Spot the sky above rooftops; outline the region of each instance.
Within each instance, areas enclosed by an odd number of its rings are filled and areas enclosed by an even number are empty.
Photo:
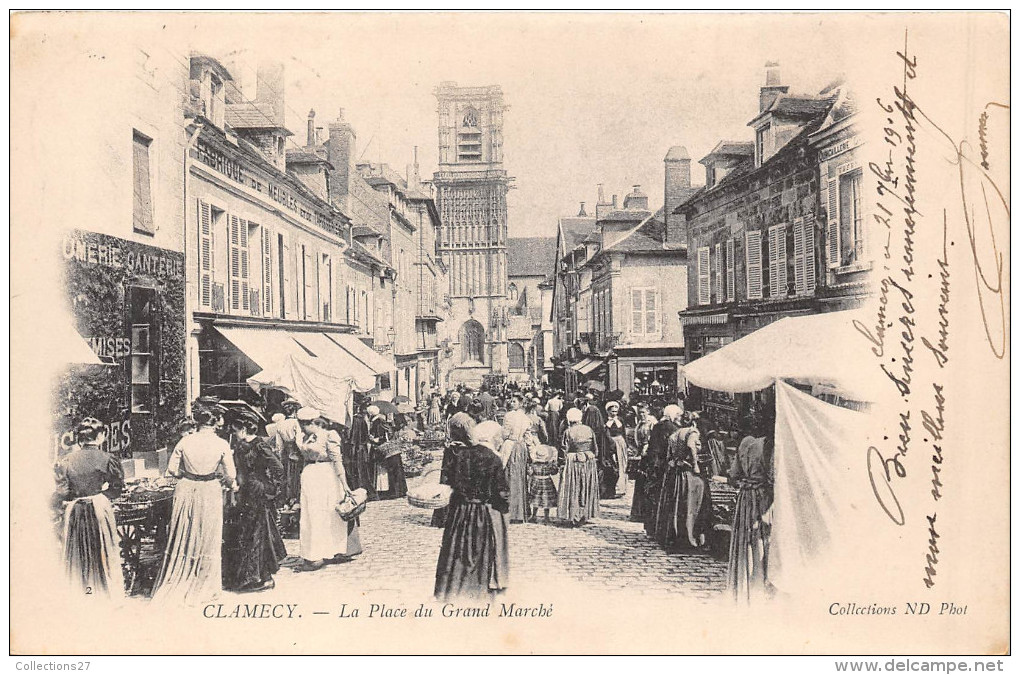
[[[697,162],[721,140],[754,140],[747,123],[758,113],[758,91],[765,81],[765,61],[779,61],[782,81],[794,93],[816,94],[839,75],[840,45],[856,43],[852,21],[839,28],[823,15],[716,15],[709,17],[686,15],[475,14],[458,16],[422,14],[359,14],[246,16],[243,29],[234,18],[206,15],[194,31],[191,47],[223,59],[238,53],[245,64],[241,83],[254,82],[254,66],[260,56],[282,60],[286,68],[287,125],[296,144],[304,145],[308,108],[315,108],[317,126],[327,127],[341,107],[357,132],[359,161],[384,162],[403,176],[417,144],[422,179],[429,179],[437,167],[437,114],[433,88],[446,79],[465,86],[500,84],[510,107],[505,116],[505,168],[517,181],[508,199],[510,236],[555,236],[557,217],[575,215],[582,200],[593,214],[597,183],[604,183],[606,196],[623,196],[640,183],[653,209],[662,205],[663,158],[672,145],[685,145],[691,156],[694,185],[703,184],[703,169]],[[250,39],[265,24],[265,39]]]

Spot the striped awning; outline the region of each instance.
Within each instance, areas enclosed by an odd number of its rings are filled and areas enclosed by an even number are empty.
[[[582,375],[586,375],[597,369],[603,362],[601,359],[589,357],[584,359],[571,367],[575,371]]]

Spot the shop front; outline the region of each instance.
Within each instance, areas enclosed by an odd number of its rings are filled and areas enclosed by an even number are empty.
[[[667,400],[675,400],[679,391],[679,376],[680,368],[684,362],[683,348],[674,344],[654,347],[632,347],[622,346],[616,347],[610,355],[608,372],[610,389],[620,389],[633,400],[641,399],[648,400],[658,399]]]
[[[389,362],[353,335],[330,330],[331,326],[310,322],[289,322],[285,323],[234,319],[196,314],[196,318],[202,327],[198,338],[200,394],[245,401],[263,409],[267,416],[278,411],[283,400],[292,396],[307,404],[321,395],[311,390],[301,391],[301,382],[284,382],[289,372],[303,364],[340,381],[349,379],[355,383],[355,389],[376,397],[384,385],[389,385],[390,367]],[[346,401],[329,402],[343,421],[346,412]],[[348,388],[337,386],[337,397]]]
[[[93,232],[73,230],[62,241],[63,279],[74,327],[101,363],[69,365],[60,375],[54,398],[54,458],[69,451],[74,442],[73,428],[84,416],[98,419],[107,426],[106,449],[124,461],[128,479],[147,471],[154,474],[165,464],[166,448],[174,439],[175,423],[185,412],[184,254]]]

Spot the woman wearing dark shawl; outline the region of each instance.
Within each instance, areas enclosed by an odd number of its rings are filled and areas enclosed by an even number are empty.
[[[284,466],[266,440],[257,435],[259,421],[251,412],[239,416],[232,424],[234,434],[232,444],[233,454],[239,488],[224,525],[223,569],[224,587],[242,592],[263,591],[274,587],[273,575],[279,570],[279,563],[287,554],[276,521],[274,502],[283,483]]]
[[[699,548],[704,544],[711,525],[711,504],[707,482],[711,469],[704,464],[709,460],[702,447],[699,430],[696,425],[696,416],[692,413],[684,413],[681,427],[669,437],[667,449],[667,461],[657,510],[655,535],[659,544],[668,550]]]
[[[461,452],[471,444],[469,434],[475,422],[468,416],[460,417],[456,413],[448,422],[448,430],[447,435],[450,440],[444,450],[440,474],[440,483],[444,485],[451,485],[450,478],[450,473],[453,462],[453,458],[457,453]],[[444,528],[450,506],[434,509],[431,524],[434,527]]]
[[[370,430],[370,418],[367,410],[361,409],[352,422],[350,439],[351,455],[351,462],[348,466],[348,482],[352,490],[362,488],[366,490],[369,500],[376,500],[375,479],[374,467],[371,457]]]
[[[657,510],[665,472],[669,437],[680,428],[674,420],[679,418],[683,410],[677,405],[669,405],[664,408],[661,420],[654,425],[650,433],[648,444],[648,450],[642,461],[642,469],[645,476],[645,486],[646,502],[650,507],[646,514],[645,525],[646,533],[650,536],[654,536],[657,528]]]
[[[451,451],[448,476],[452,493],[436,572],[435,597],[441,601],[461,597],[487,598],[507,588],[509,574],[509,554],[506,515],[508,508],[509,488],[501,460],[496,452],[502,433],[500,425],[494,422],[484,422],[470,430],[474,445],[456,448]],[[450,423],[470,428],[471,422],[466,414],[457,414]]]

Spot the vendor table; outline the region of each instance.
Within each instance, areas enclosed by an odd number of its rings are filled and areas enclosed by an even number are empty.
[[[173,488],[156,490],[126,493],[113,502],[116,524],[121,540],[121,549],[126,591],[128,595],[149,594],[159,573],[166,547],[173,495]]]

